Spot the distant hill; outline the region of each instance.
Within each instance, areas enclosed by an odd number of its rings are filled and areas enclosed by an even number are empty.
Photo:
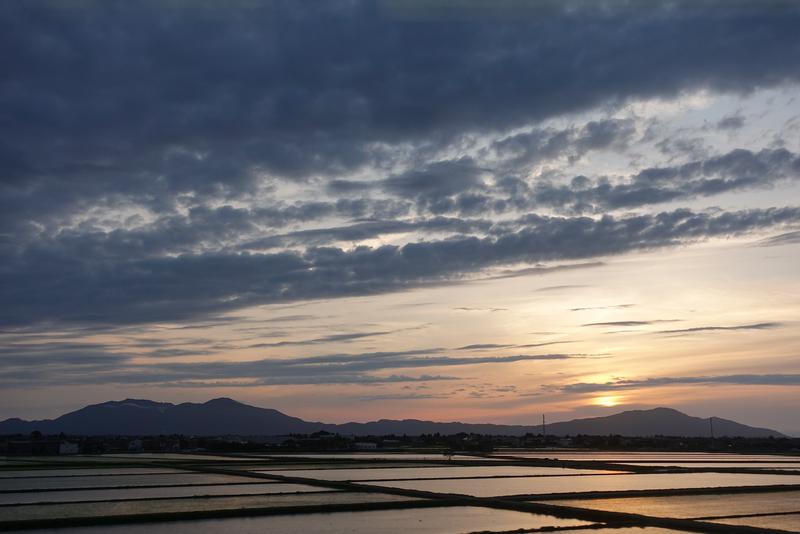
[[[239,435],[279,435],[291,433],[309,433],[321,429],[322,423],[307,422],[284,414],[276,410],[254,407],[226,398],[219,398],[201,404],[191,403],[175,404],[133,399],[90,405],[52,420],[30,421],[11,419],[0,422],[0,434],[28,433],[37,430],[45,434],[61,433],[87,435],[154,435],[163,434],[218,435],[234,434]]]
[[[676,410],[668,408],[656,408],[652,409],[628,411],[608,416],[580,419],[548,425],[547,432],[556,435],[571,435],[582,434],[593,435],[616,434],[626,436],[646,436],[661,435],[695,437],[708,437],[710,433],[710,423],[708,418],[693,417]],[[770,429],[753,427],[717,417],[713,417],[714,436],[743,437],[783,437],[781,433]]]
[[[91,405],[52,420],[26,421],[15,418],[0,422],[0,435],[26,434],[36,431],[48,434],[111,435],[149,435],[166,434],[209,435],[283,435],[293,433],[310,433],[322,430],[355,435],[420,434],[429,433],[453,434],[462,432],[471,433],[509,435],[537,434],[541,432],[541,426],[478,424],[413,420],[382,420],[364,423],[329,424],[305,421],[272,409],[254,407],[226,398],[221,398],[202,403],[189,403],[175,404],[133,399]],[[707,437],[710,431],[709,420],[691,416],[669,408],[628,411],[609,416],[580,419],[547,425],[548,435],[600,435],[647,436],[658,435]],[[713,423],[715,436],[766,437],[782,437],[781,433],[773,430],[753,427],[715,417]]]
[[[609,416],[580,419],[546,425],[547,435],[565,436],[582,434],[591,435],[653,436],[658,435],[694,437],[708,437],[710,433],[709,419],[690,416],[671,408],[654,408],[656,409],[627,411]],[[489,434],[522,435],[526,433],[541,434],[541,426],[498,425],[486,424],[448,423],[414,420],[382,420],[365,423],[349,423],[335,426],[338,432],[358,435],[413,434],[430,433],[452,434],[461,432]],[[752,427],[732,421],[713,417],[714,436],[745,437],[783,437],[782,433],[769,429]]]

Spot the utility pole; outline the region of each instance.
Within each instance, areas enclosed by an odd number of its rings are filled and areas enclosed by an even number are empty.
[[[545,441],[546,437],[546,431],[545,414],[542,414],[542,432],[543,442]]]
[[[712,441],[714,438],[713,417],[712,415],[709,419],[710,429],[710,434]]]

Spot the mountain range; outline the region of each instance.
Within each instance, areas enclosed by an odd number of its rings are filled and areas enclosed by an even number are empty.
[[[14,418],[0,422],[0,435],[27,434],[36,431],[46,434],[103,435],[156,435],[161,434],[208,435],[279,435],[325,431],[349,435],[416,435],[428,433],[453,434],[462,432],[501,435],[540,434],[541,425],[506,425],[424,421],[412,419],[396,420],[383,419],[365,423],[330,424],[304,421],[276,410],[250,406],[228,398],[219,398],[203,403],[186,403],[176,404],[133,399],[90,405],[51,420],[26,421]],[[656,408],[648,410],[634,410],[603,417],[586,418],[550,424],[546,428],[547,434],[560,436],[575,435],[669,436],[706,437],[710,435],[710,422],[708,418],[693,417],[669,408]],[[752,427],[725,419],[713,417],[713,427],[715,436],[766,437],[782,437],[782,433],[769,429]]]

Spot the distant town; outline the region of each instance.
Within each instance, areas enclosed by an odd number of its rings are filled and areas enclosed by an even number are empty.
[[[448,435],[441,434],[365,436],[354,436],[322,431],[309,434],[293,434],[282,436],[195,436],[177,435],[117,436],[45,435],[37,431],[27,435],[0,436],[0,455],[15,456],[130,453],[149,452],[193,453],[200,452],[228,453],[247,452],[341,452],[380,450],[384,452],[439,452],[444,455],[467,452],[475,454],[529,449],[538,451],[571,449],[580,450],[767,453],[800,454],[800,438],[776,437],[756,438],[730,437],[716,438],[659,436],[651,437],[628,437],[617,435],[598,436],[584,435],[564,437],[530,434],[514,436],[460,433]]]

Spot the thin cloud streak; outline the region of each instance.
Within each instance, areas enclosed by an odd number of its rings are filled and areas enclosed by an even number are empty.
[[[178,362],[156,361],[146,364],[132,363],[125,355],[113,359],[100,355],[87,358],[71,352],[53,360],[29,360],[27,365],[22,361],[13,361],[23,367],[10,367],[0,371],[0,382],[16,384],[27,381],[36,375],[38,383],[91,384],[101,379],[104,383],[137,384],[177,384],[183,382],[216,382],[223,380],[270,385],[402,382],[401,376],[408,381],[424,381],[419,377],[392,374],[391,379],[376,373],[399,369],[420,369],[434,367],[462,367],[478,365],[557,361],[592,358],[589,354],[523,354],[499,356],[480,356],[462,357],[439,355],[444,349],[433,348],[408,351],[380,352],[353,354],[335,354],[295,358],[273,358],[245,361]],[[436,380],[456,379],[437,375]]]
[[[731,326],[705,326],[671,330],[664,330],[657,332],[657,334],[676,335],[710,332],[725,331],[763,330],[778,328],[784,326],[784,323],[778,322],[765,322],[761,323],[757,323]]]
[[[680,385],[709,384],[752,385],[779,386],[800,386],[800,374],[740,374],[736,375],[700,376],[648,378],[641,380],[622,379],[604,383],[578,383],[558,387],[557,389],[564,393],[589,393],[652,388]]]
[[[590,323],[580,325],[584,327],[603,327],[616,326],[627,327],[644,326],[661,323],[678,322],[682,319],[659,319],[657,320],[639,320],[617,321]]]

